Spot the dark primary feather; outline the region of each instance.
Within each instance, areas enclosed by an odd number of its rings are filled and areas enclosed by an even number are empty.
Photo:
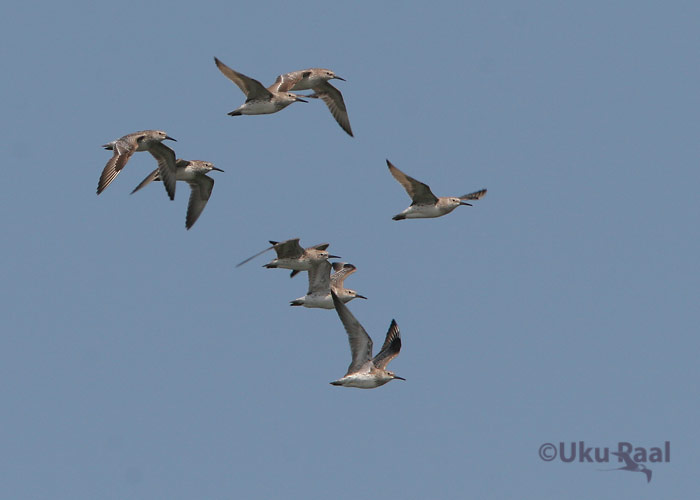
[[[392,320],[383,345],[379,353],[373,358],[373,364],[378,368],[385,369],[388,363],[399,354],[401,347],[401,341],[399,328],[395,320]]]
[[[487,189],[484,189],[461,196],[460,195],[459,199],[464,200],[478,200],[484,197],[487,191]]]

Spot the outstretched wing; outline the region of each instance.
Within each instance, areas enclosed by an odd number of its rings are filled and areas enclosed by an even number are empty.
[[[277,258],[299,258],[304,254],[304,250],[299,243],[300,238],[295,238],[278,243],[274,243],[273,246],[277,254]]]
[[[158,164],[158,170],[159,178],[163,181],[167,194],[172,201],[175,195],[176,181],[176,165],[175,152],[170,148],[160,142],[151,142],[148,148],[149,153],[155,158]]]
[[[397,168],[387,159],[386,162],[391,173],[396,180],[402,185],[413,201],[414,204],[433,204],[437,203],[438,199],[432,192],[429,186],[405,174]]]
[[[331,289],[331,294],[335,307],[337,313],[347,333],[352,355],[352,361],[348,368],[346,375],[352,373],[359,371],[367,362],[371,360],[372,344],[372,340],[362,326],[338,297]]]
[[[158,172],[160,170],[156,169],[153,171],[135,188],[134,189],[131,193],[132,194],[136,192],[144,187],[154,181],[159,180]]]
[[[198,219],[205,207],[211,195],[215,180],[203,174],[198,176],[193,180],[187,182],[190,186],[191,190],[186,217],[186,228],[190,229]]]
[[[484,197],[487,191],[487,189],[484,189],[461,196],[460,195],[459,199],[464,200],[478,200]]]
[[[315,93],[307,97],[313,98],[321,98],[325,103],[334,118],[344,131],[352,137],[353,133],[350,124],[347,109],[342,95],[340,91],[328,82],[325,82],[313,88]]]
[[[274,246],[271,246],[259,252],[239,263],[234,267],[238,267],[248,262],[258,256],[274,248]]]
[[[340,262],[334,262],[332,265],[334,272],[330,277],[330,284],[337,289],[339,288],[343,288],[343,283],[346,278],[350,275],[356,271],[356,267],[352,264]]]
[[[309,286],[307,294],[328,294],[330,291],[330,275],[331,265],[326,259],[315,263],[308,272],[309,282]]]
[[[260,82],[234,70],[226,65],[215,57],[215,62],[219,70],[228,78],[238,86],[247,97],[247,99],[262,98],[271,98],[272,94]]]
[[[113,181],[126,164],[137,148],[138,144],[136,140],[137,135],[130,135],[121,138],[103,147],[110,147],[113,151],[113,156],[106,164],[102,172],[98,183],[97,192],[98,195]]]
[[[373,363],[377,368],[384,369],[390,361],[394,359],[399,354],[401,347],[401,341],[399,328],[395,320],[392,320],[383,345],[379,353],[373,358]]]

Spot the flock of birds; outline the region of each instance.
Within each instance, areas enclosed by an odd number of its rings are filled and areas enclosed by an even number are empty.
[[[354,265],[342,262],[329,262],[329,258],[340,258],[328,253],[328,243],[303,248],[298,238],[280,242],[270,241],[271,246],[238,264],[237,267],[273,248],[278,257],[263,267],[290,269],[292,278],[300,272],[308,272],[309,287],[306,295],[291,301],[290,305],[311,308],[335,309],[347,333],[351,349],[352,361],[345,375],[330,384],[340,386],[362,388],[375,388],[395,379],[406,380],[385,369],[389,362],[399,354],[401,347],[400,331],[395,320],[391,322],[382,347],[376,355],[372,357],[373,341],[345,304],[356,298],[367,299],[355,291],[344,287],[344,280],[357,270]],[[207,161],[177,159],[174,151],[163,143],[164,140],[177,141],[160,130],[144,130],[128,134],[102,146],[114,153],[102,171],[97,188],[98,196],[115,179],[135,152],[147,151],[156,159],[157,167],[133,190],[132,194],[154,181],[162,181],[169,199],[174,200],[177,181],[186,181],[191,189],[185,224],[189,231],[204,210],[212,192],[215,181],[206,174],[214,170],[224,172]],[[246,102],[228,114],[232,116],[268,114],[275,113],[295,102],[309,102],[302,98],[322,99],[335,119],[348,135],[353,136],[344,100],[340,91],[328,82],[332,79],[344,80],[329,69],[311,68],[280,75],[267,89],[258,81],[232,69],[215,57],[215,63],[220,72],[237,85],[246,96]],[[436,197],[429,186],[407,175],[386,159],[390,173],[404,188],[412,200],[411,206],[394,216],[393,220],[440,217],[449,213],[459,206],[472,206],[465,200],[479,200],[487,193],[484,189],[457,197]],[[312,90],[313,94],[300,96],[289,91]]]

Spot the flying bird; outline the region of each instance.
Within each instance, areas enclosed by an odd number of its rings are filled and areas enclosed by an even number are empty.
[[[400,332],[396,321],[392,320],[383,345],[378,354],[372,358],[373,344],[371,338],[334,291],[330,292],[338,315],[348,335],[352,357],[352,361],[346,374],[342,378],[330,383],[334,385],[367,389],[375,388],[385,384],[394,379],[406,380],[385,369],[387,364],[399,354],[401,347]]]
[[[355,298],[367,299],[353,290],[344,288],[343,283],[346,278],[351,274],[356,271],[356,267],[351,264],[339,262],[335,262],[331,265],[326,259],[315,263],[308,272],[309,278],[309,287],[306,295],[290,302],[290,306],[303,306],[309,308],[316,308],[333,309],[334,306],[331,295],[331,289],[338,296],[344,304]],[[331,267],[335,271],[330,275]]]
[[[102,146],[106,149],[113,151],[113,155],[104,168],[99,180],[97,190],[98,195],[114,180],[124,167],[134,152],[147,151],[156,159],[160,176],[163,180],[166,191],[171,200],[174,199],[176,179],[175,154],[172,149],[161,143],[164,139],[176,141],[161,130],[145,130],[126,135]]]
[[[345,79],[337,75],[331,70],[323,68],[308,68],[310,69],[301,70],[279,75],[276,80],[268,89],[280,92],[307,90],[314,90],[313,94],[303,97],[314,98],[319,98],[323,100],[334,118],[343,130],[352,137],[353,135],[349,120],[347,109],[342,95],[339,90],[329,83],[329,80],[334,79],[345,81]]]
[[[301,271],[309,271],[315,263],[333,258],[341,258],[338,256],[332,255],[327,252],[328,243],[319,244],[304,249],[299,243],[300,239],[296,238],[280,242],[274,241],[270,241],[271,246],[242,261],[235,266],[238,267],[248,262],[258,256],[272,249],[276,252],[277,258],[262,267],[271,268],[281,268],[293,270],[289,277],[293,277]]]
[[[213,170],[223,172],[223,170],[214,166],[212,163],[198,160],[189,161],[181,159],[177,159],[175,164],[176,168],[176,180],[188,182],[191,190],[186,217],[186,229],[190,229],[198,219],[205,207],[211,195],[214,184],[214,180],[205,174]],[[161,181],[160,170],[157,169],[152,172],[131,192],[131,195],[153,181]]]
[[[393,220],[399,220],[415,218],[433,218],[442,216],[451,212],[460,205],[473,206],[463,200],[480,200],[488,191],[484,189],[458,197],[436,197],[432,192],[429,186],[407,175],[397,168],[387,159],[386,162],[392,175],[404,188],[412,200],[412,203],[407,209],[393,217]]]
[[[215,57],[215,62],[220,71],[240,88],[247,98],[243,105],[227,114],[232,116],[247,115],[270,114],[280,111],[294,102],[309,102],[294,94],[284,91],[273,90],[273,86],[266,88],[258,81],[234,70],[226,65]]]

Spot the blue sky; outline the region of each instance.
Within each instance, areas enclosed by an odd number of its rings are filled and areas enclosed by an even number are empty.
[[[698,492],[698,342],[700,104],[698,59],[700,6],[694,2],[531,2],[384,3],[365,6],[315,2],[249,4],[174,2],[166,6],[125,1],[101,7],[91,3],[6,3],[2,9],[2,148],[7,160],[4,171],[0,360],[2,499],[224,498],[464,498],[617,499],[688,498]],[[235,264],[273,241],[295,237],[306,245],[330,241],[330,250],[359,269],[345,284],[370,298],[348,304],[379,346],[393,317],[401,327],[404,348],[389,368],[406,378],[368,392],[328,385],[344,374],[350,359],[346,335],[334,311],[289,308],[288,301],[306,293],[306,277],[261,268],[271,254],[236,269]],[[192,231],[184,228],[188,189],[182,182],[172,203],[157,184],[131,197],[129,193],[155,165],[149,154],[138,153],[103,194],[95,196],[96,182],[110,154],[99,146],[132,131],[165,129],[179,157],[210,161],[220,168],[211,200]],[[348,81],[336,83],[346,100],[355,139],[344,134],[321,102],[297,103],[275,115],[228,117],[245,98],[214,66],[213,57],[267,85],[280,73],[311,67],[329,67]],[[650,484],[639,473],[598,471],[618,464],[544,462],[537,453],[542,444],[582,442],[588,447],[616,447],[621,440],[648,449],[671,442],[670,462],[653,464]],[[487,187],[486,198],[437,220],[391,221],[411,201],[386,169],[385,158],[441,195],[457,195]]]

